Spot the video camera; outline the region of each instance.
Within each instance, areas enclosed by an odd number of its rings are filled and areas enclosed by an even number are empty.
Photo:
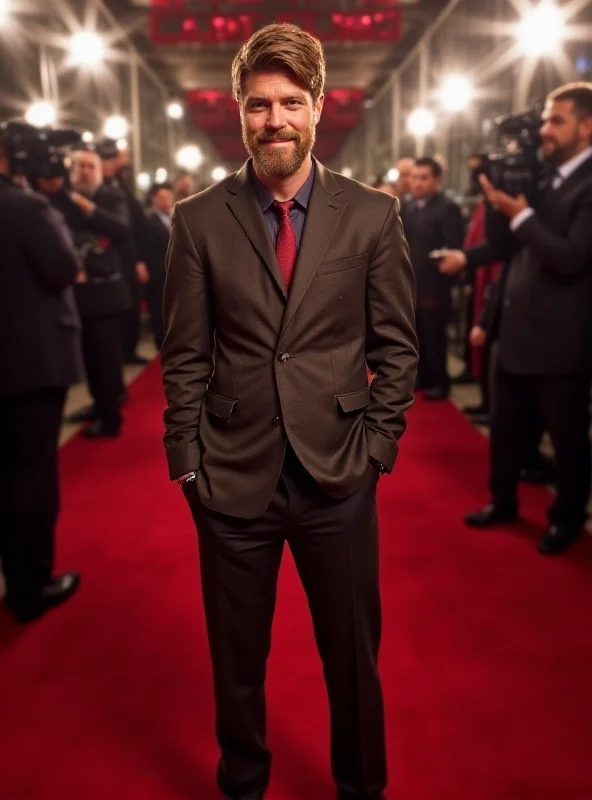
[[[522,194],[531,199],[536,192],[537,185],[541,177],[542,163],[539,152],[541,144],[539,131],[542,125],[541,112],[537,109],[531,109],[523,113],[505,115],[495,120],[496,132],[496,142],[494,151],[489,154],[481,171],[485,174],[496,188],[514,196]]]
[[[66,156],[62,148],[70,147],[81,143],[81,138],[79,133],[71,129],[60,129],[38,128],[22,120],[9,120],[0,124],[0,138],[7,150],[13,175],[24,175],[28,178],[51,177],[65,177],[67,173]]]

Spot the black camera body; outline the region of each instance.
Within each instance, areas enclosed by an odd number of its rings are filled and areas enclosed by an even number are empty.
[[[535,109],[531,109],[523,113],[506,115],[496,120],[496,147],[488,156],[483,171],[495,187],[514,197],[522,194],[531,200],[536,194],[536,190],[541,177],[542,165],[540,154],[541,139],[539,131],[542,125],[541,111]]]
[[[66,155],[63,148],[70,147],[81,143],[81,138],[79,133],[71,129],[60,129],[38,128],[22,120],[9,120],[0,124],[0,138],[7,149],[13,175],[23,175],[33,179],[40,178],[65,177],[67,173],[66,160]]]

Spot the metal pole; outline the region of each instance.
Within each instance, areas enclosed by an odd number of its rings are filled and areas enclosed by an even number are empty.
[[[139,70],[137,54],[134,48],[130,53],[130,97],[132,132],[132,141],[133,145],[132,150],[133,166],[136,177],[142,170],[141,133],[141,112],[139,88]]]
[[[394,164],[400,158],[401,142],[401,85],[400,76],[397,72],[393,81],[392,88],[392,98],[391,103],[392,119],[391,142],[391,157]]]
[[[427,107],[429,76],[429,37],[424,36],[419,49],[419,107],[423,108]],[[422,157],[425,152],[425,136],[417,136],[416,141],[415,152],[417,157]]]

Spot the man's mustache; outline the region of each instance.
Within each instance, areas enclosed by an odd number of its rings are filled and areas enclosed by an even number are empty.
[[[256,143],[271,142],[275,142],[296,140],[299,138],[297,134],[282,134],[284,135],[277,134],[270,136],[263,134],[258,134],[255,138]]]

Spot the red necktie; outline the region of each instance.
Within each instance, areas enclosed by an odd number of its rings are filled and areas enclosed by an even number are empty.
[[[273,208],[279,219],[279,230],[276,245],[276,253],[281,270],[287,290],[289,291],[292,281],[297,254],[296,238],[289,211],[294,205],[294,200],[290,201],[274,201]]]

